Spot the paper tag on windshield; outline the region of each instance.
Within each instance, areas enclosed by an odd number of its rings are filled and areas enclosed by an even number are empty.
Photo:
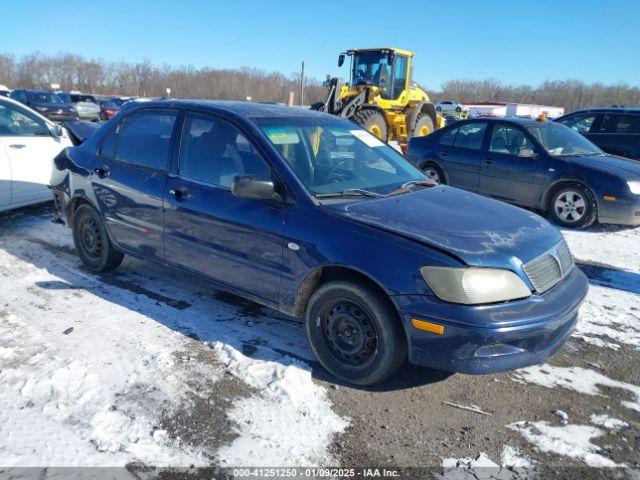
[[[357,138],[370,147],[378,147],[386,145],[373,135],[364,130],[350,130],[350,133]]]

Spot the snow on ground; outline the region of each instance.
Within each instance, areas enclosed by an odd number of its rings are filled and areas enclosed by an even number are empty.
[[[640,349],[640,295],[610,288],[591,285],[588,296],[580,311],[579,320],[572,335],[598,347],[606,347],[618,350],[622,343]]]
[[[510,467],[514,468],[529,467],[533,464],[531,461],[520,453],[519,450],[508,445],[504,445],[499,465],[496,463],[485,453],[481,452],[474,458],[469,457],[457,458],[446,458],[442,460],[442,468],[489,468]]]
[[[323,389],[314,385],[308,364],[291,358],[312,359],[300,324],[279,317],[277,313],[262,314],[259,307],[249,303],[230,304],[229,299],[208,284],[144,262],[128,259],[117,272],[101,276],[85,273],[73,251],[69,229],[51,224],[47,217],[21,218],[0,236],[0,388],[0,466],[72,466],[123,465],[135,461],[150,465],[187,466],[209,464],[215,458],[226,465],[275,464],[275,459],[297,465],[320,465],[329,460],[328,447],[334,434],[343,430],[347,422],[333,413]],[[225,370],[261,390],[253,396],[232,399],[228,414],[236,436],[229,445],[191,446],[165,431],[162,419],[191,408],[193,397],[215,400],[216,385],[225,381]],[[196,349],[211,351],[213,345],[219,362],[200,361],[192,352]]]
[[[625,407],[640,412],[640,387],[629,383],[615,380],[605,376],[596,371],[579,367],[558,367],[548,364],[537,365],[518,370],[514,374],[514,378],[519,381],[537,384],[549,388],[562,387],[582,394],[604,396],[599,387],[608,387],[625,390],[633,396],[633,401],[622,400],[621,404]]]
[[[486,453],[481,452],[475,457],[451,458],[446,458],[442,460],[443,474],[435,477],[447,480],[515,480],[525,478],[529,478],[528,471],[532,466],[532,463],[526,458],[520,455],[519,451],[509,446],[505,446],[501,456],[501,464],[499,465],[492,460]]]
[[[601,263],[629,271],[640,272],[640,227],[633,228],[612,226],[597,226],[586,230],[564,229],[562,232],[569,245],[572,252],[577,261]]]
[[[508,445],[504,445],[501,457],[501,465],[506,467],[521,468],[531,467],[532,463],[529,459],[521,454],[519,450],[515,448]]]
[[[169,414],[175,409],[184,407],[189,389],[182,379],[189,373],[176,366],[173,354],[185,343],[179,334],[168,329],[154,329],[146,317],[123,307],[104,302],[94,295],[74,289],[43,269],[35,268],[0,249],[0,276],[3,286],[0,292],[0,302],[4,311],[0,318],[0,343],[3,352],[0,362],[0,383],[3,393],[0,397],[0,459],[3,466],[26,466],[123,465],[133,460],[166,465],[204,464],[204,458],[201,453],[167,438],[161,427],[161,414]],[[220,373],[211,367],[207,373],[214,380]],[[57,290],[45,289],[53,282]]]
[[[349,423],[332,412],[326,398],[326,391],[312,382],[310,368],[302,362],[292,359],[282,360],[276,352],[264,360],[253,360],[225,344],[216,341],[214,348],[220,359],[235,374],[260,391],[260,394],[237,401],[228,415],[236,425],[237,438],[229,445],[219,450],[217,455],[221,465],[226,466],[242,465],[247,466],[278,467],[308,465],[332,465],[336,462],[328,456],[325,449],[335,433],[342,432]]]
[[[466,457],[462,458],[449,458],[443,459],[442,464],[443,468],[459,468],[463,467],[480,468],[484,468],[488,467],[493,468],[499,468],[499,466],[490,459],[486,453],[482,452],[475,458]]]
[[[610,417],[605,414],[592,414],[589,419],[591,423],[597,426],[603,427],[608,430],[615,431],[619,431],[629,427],[629,425],[627,422],[614,418]]]
[[[590,467],[616,467],[620,466],[611,460],[599,454],[602,449],[591,441],[603,435],[604,431],[588,425],[574,425],[554,426],[544,421],[536,422],[514,422],[507,427],[520,433],[531,443],[543,452],[547,452],[582,460]]]

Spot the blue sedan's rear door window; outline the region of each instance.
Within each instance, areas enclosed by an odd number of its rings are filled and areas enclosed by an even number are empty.
[[[171,148],[171,140],[177,115],[176,111],[154,110],[135,112],[125,119],[120,129],[116,155],[117,160],[159,170],[167,170]]]

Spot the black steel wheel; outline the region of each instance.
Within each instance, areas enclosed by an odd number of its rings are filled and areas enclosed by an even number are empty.
[[[375,324],[370,318],[366,310],[356,303],[346,298],[342,298],[327,304],[322,310],[321,314],[322,330],[325,342],[329,345],[332,353],[337,360],[350,365],[359,366],[365,365],[374,357],[378,342],[378,334]]]
[[[109,238],[105,227],[98,213],[89,204],[82,204],[75,210],[73,218],[73,237],[76,250],[80,258],[84,264],[90,271],[99,272],[115,269],[122,262],[124,255],[120,252],[114,249]]]
[[[365,283],[333,281],[323,285],[310,297],[306,312],[306,322],[308,338],[315,355],[326,370],[340,379],[353,384],[368,385],[381,382],[394,372],[406,358],[407,352],[406,336],[398,315],[388,298]]]

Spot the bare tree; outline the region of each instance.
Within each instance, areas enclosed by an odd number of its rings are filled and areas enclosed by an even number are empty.
[[[136,63],[122,62],[109,62],[102,59],[88,59],[72,53],[50,55],[34,52],[19,58],[0,52],[0,82],[12,88],[50,88],[52,83],[58,83],[63,90],[78,90],[100,94],[114,94],[157,97],[166,95],[166,88],[170,88],[174,97],[191,98],[230,99],[243,100],[250,96],[254,101],[272,102],[285,102],[290,91],[299,93],[299,72],[287,76],[277,72],[268,72],[248,67],[236,69],[196,68],[189,66],[154,65],[148,58]],[[441,92],[432,92],[432,100],[451,99],[465,103],[487,101],[501,101],[546,104],[564,107],[568,111],[593,106],[622,105],[640,105],[640,88],[623,83],[608,85],[597,83],[588,84],[576,79],[546,81],[536,87],[527,85],[506,85],[493,77],[485,80],[453,79],[444,83]],[[309,104],[325,98],[326,91],[319,80],[305,79],[305,100]]]
[[[536,87],[524,85],[512,86],[503,84],[497,80],[491,79],[481,81],[465,79],[456,79],[445,82],[441,91],[433,94],[436,99],[451,99],[466,103],[489,101],[497,101],[544,104],[564,107],[567,112],[583,108],[599,106],[622,105],[628,106],[640,105],[640,88],[623,83],[608,86],[601,83],[587,84],[579,80],[572,79],[557,81],[546,81]]]

